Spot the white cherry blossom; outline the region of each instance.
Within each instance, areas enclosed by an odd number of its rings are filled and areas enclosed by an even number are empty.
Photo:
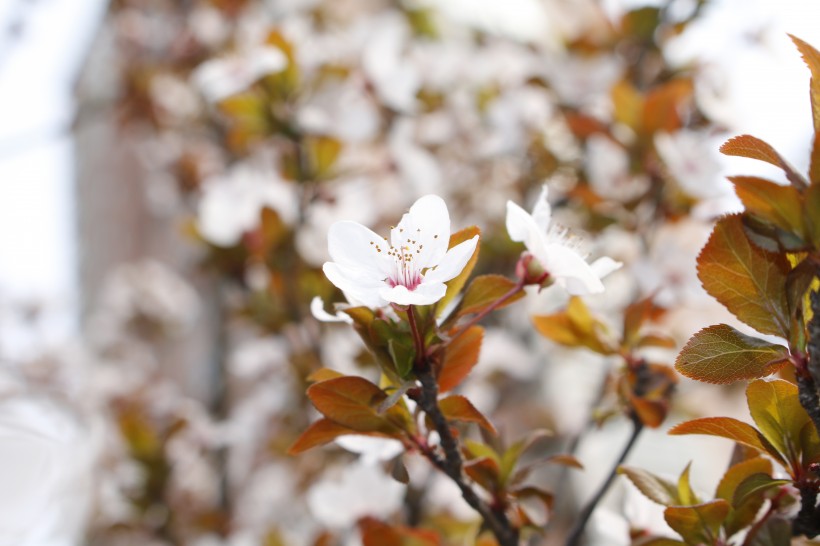
[[[337,222],[331,226],[328,238],[328,250],[333,261],[325,263],[323,269],[329,280],[350,298],[372,308],[382,307],[392,303],[400,305],[428,305],[440,300],[446,292],[446,282],[457,276],[464,268],[476,248],[478,235],[448,250],[450,234],[450,217],[444,201],[436,195],[428,195],[418,199],[397,225],[391,229],[389,241],[362,225],[351,221]]]
[[[601,257],[591,264],[587,263],[585,256],[579,252],[579,239],[571,235],[567,229],[551,222],[551,208],[547,200],[548,191],[545,185],[531,215],[512,201],[507,201],[506,227],[512,240],[523,243],[553,281],[572,295],[585,295],[603,292],[604,287],[600,279],[623,265],[608,257]]]

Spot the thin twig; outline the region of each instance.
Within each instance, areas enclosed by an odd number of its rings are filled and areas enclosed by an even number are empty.
[[[478,313],[460,327],[458,331],[451,336],[451,340],[455,339],[481,320],[488,314],[502,305],[522,290],[526,283],[525,278],[520,278],[516,285],[498,299]]]
[[[577,546],[583,534],[586,525],[593,512],[608,490],[617,475],[618,468],[624,461],[634,446],[643,428],[643,423],[637,418],[632,418],[633,429],[629,439],[606,479],[599,489],[583,510],[572,529],[566,543],[566,546]]]
[[[506,516],[503,507],[494,508],[480,498],[474,489],[467,482],[463,473],[463,462],[458,444],[450,429],[450,425],[438,406],[438,386],[429,364],[425,370],[416,373],[422,387],[418,402],[423,411],[428,415],[439,435],[441,444],[444,454],[443,460],[430,450],[422,451],[426,456],[458,486],[465,501],[481,515],[488,528],[492,531],[501,546],[519,546],[519,533]]]

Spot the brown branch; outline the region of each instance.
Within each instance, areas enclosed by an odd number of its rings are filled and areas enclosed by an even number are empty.
[[[816,429],[820,435],[820,395],[818,391],[818,378],[820,378],[820,295],[815,291],[811,296],[812,319],[808,322],[808,358],[797,366],[796,375],[798,385],[799,401],[811,419]],[[792,524],[792,535],[797,536],[804,535],[810,538],[820,535],[820,511],[817,506],[818,487],[814,479],[800,481],[797,485],[801,500],[801,508]]]
[[[423,454],[438,468],[448,476],[459,488],[465,501],[481,515],[488,528],[492,531],[501,546],[519,546],[519,530],[509,521],[503,507],[492,507],[480,497],[466,479],[463,472],[463,461],[458,443],[451,430],[448,422],[438,406],[438,387],[436,379],[428,363],[424,370],[417,372],[417,376],[421,383],[421,391],[417,399],[419,406],[429,417],[439,435],[442,449],[444,453],[443,459],[430,449],[422,450]]]

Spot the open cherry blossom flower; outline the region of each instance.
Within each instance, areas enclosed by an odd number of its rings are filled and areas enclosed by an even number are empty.
[[[590,265],[579,251],[580,240],[570,234],[565,227],[551,223],[551,208],[547,200],[548,191],[545,185],[531,215],[512,201],[507,202],[506,226],[512,240],[524,243],[527,249],[553,281],[572,295],[585,295],[603,292],[604,287],[600,279],[619,268],[622,264],[608,257],[601,257]]]
[[[389,241],[362,225],[351,221],[337,222],[331,226],[328,238],[328,250],[333,261],[325,263],[323,269],[329,280],[349,297],[369,307],[383,307],[390,303],[401,305],[426,305],[438,302],[446,293],[446,283],[461,272],[474,252],[478,241],[478,235],[448,250],[450,234],[450,217],[444,201],[436,195],[427,195],[417,200],[396,227],[392,227]]]

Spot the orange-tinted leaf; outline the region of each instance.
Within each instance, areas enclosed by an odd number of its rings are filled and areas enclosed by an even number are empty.
[[[743,204],[747,212],[757,216],[782,229],[803,237],[802,198],[799,191],[793,186],[784,186],[763,178],[748,176],[733,176],[728,178],[734,185],[737,196]]]
[[[371,517],[364,517],[359,522],[359,526],[361,533],[361,537],[363,546],[404,546],[404,538],[397,530],[390,526]]]
[[[321,179],[329,177],[333,174],[333,169],[341,152],[343,147],[342,142],[335,138],[322,135],[308,135],[303,142],[303,148],[307,156],[310,170],[310,175],[315,179]]]
[[[661,505],[668,506],[679,504],[680,500],[678,494],[678,489],[676,485],[645,470],[621,465],[618,469],[618,473],[623,474],[649,499]]]
[[[444,297],[437,303],[436,312],[437,316],[441,314],[461,291],[470,275],[477,261],[480,250],[480,244],[477,244],[475,250],[465,266],[457,276],[446,283],[447,289]],[[480,234],[480,229],[475,226],[470,226],[459,231],[451,235],[448,248],[451,248]]]
[[[694,334],[678,355],[675,365],[676,370],[684,376],[710,383],[724,384],[743,379],[759,378],[772,374],[788,362],[789,353],[787,347],[769,343],[761,339],[744,334],[725,324],[709,326]]]
[[[378,411],[378,407],[388,396],[377,386],[364,378],[353,376],[345,376],[324,381],[311,385],[307,390],[307,394],[316,409],[329,419],[339,424],[360,432],[379,432],[396,435],[410,420],[410,416],[402,406],[394,405],[382,415]]]
[[[614,84],[610,92],[615,120],[629,127],[636,132],[640,132],[644,105],[644,98],[634,85],[628,79],[624,79]]]
[[[548,514],[551,511],[554,503],[554,495],[550,492],[534,486],[526,486],[510,492],[514,497],[520,499],[535,498],[541,501]]]
[[[788,338],[790,322],[785,287],[786,279],[790,267],[784,256],[766,253],[751,243],[745,233],[740,215],[732,215],[723,218],[716,224],[710,238],[698,257],[698,275],[705,289],[739,319],[761,332]]]
[[[464,297],[457,312],[458,316],[462,316],[479,313],[498,300],[510,291],[515,288],[517,283],[501,275],[482,275],[474,279],[470,284],[465,292]],[[516,295],[512,296],[497,308],[498,310],[523,297],[525,292],[519,291]]]
[[[655,296],[649,296],[631,304],[624,310],[623,331],[623,344],[626,346],[632,346],[638,342],[640,330],[647,323],[659,319],[666,312],[665,308],[655,305],[653,300]]]
[[[635,412],[642,423],[651,428],[656,428],[660,426],[665,419],[669,409],[669,403],[665,400],[652,400],[632,395],[629,401],[632,408]]]
[[[730,504],[725,499],[718,499],[709,502],[692,506],[676,506],[668,507],[664,512],[665,519],[668,524],[674,530],[690,545],[709,544],[714,544],[718,536],[718,532],[721,525],[728,515],[730,510]]]
[[[572,347],[585,347],[601,354],[608,355],[615,352],[605,335],[606,328],[604,324],[597,319],[591,314],[581,298],[577,297],[571,297],[566,310],[551,315],[539,316],[533,316],[533,321],[537,331],[545,337],[557,343]]]
[[[460,384],[478,362],[484,331],[482,327],[474,325],[470,327],[450,343],[447,348],[438,378],[439,391],[443,393],[451,390]]]
[[[814,47],[802,40],[790,34],[790,37],[797,47],[801,54],[804,61],[810,70],[811,74],[810,94],[815,134],[820,134],[820,53]],[[812,170],[814,170],[817,163],[812,156]]]
[[[477,538],[475,542],[475,546],[499,546],[498,542],[493,535],[489,532],[484,532]]]
[[[440,546],[441,542],[440,535],[436,531],[400,526],[390,526],[371,517],[365,517],[358,522],[362,535],[362,546]]]
[[[467,475],[487,491],[493,493],[498,489],[501,482],[499,467],[496,461],[489,457],[480,457],[482,458],[471,459],[464,463],[464,470]]]
[[[678,78],[656,87],[649,92],[644,103],[642,129],[645,134],[650,135],[659,131],[674,132],[682,127],[681,114],[685,102],[691,98],[693,90],[693,85],[691,80],[687,78]]]
[[[654,347],[672,349],[677,347],[677,341],[672,337],[659,334],[647,334],[639,337],[636,346],[641,348],[646,347]]]
[[[809,417],[799,402],[798,391],[797,387],[788,381],[780,380],[765,381],[759,380],[749,383],[746,393],[749,409],[752,417],[763,436],[790,462],[800,462],[801,433],[804,426],[809,421]]]
[[[762,453],[768,454],[782,462],[782,458],[775,448],[757,429],[746,423],[730,417],[706,417],[681,423],[671,428],[667,433],[671,435],[700,434],[722,437],[752,448]]]
[[[459,395],[451,395],[439,401],[439,407],[444,416],[451,420],[470,422],[474,422],[492,434],[497,434],[496,429],[487,419],[466,397]]]
[[[392,437],[388,434],[383,434],[376,432],[360,432],[341,425],[326,418],[323,418],[310,425],[288,449],[288,454],[295,455],[303,452],[315,447],[327,444],[340,436],[353,434],[386,437]]]
[[[766,162],[783,169],[787,177],[796,188],[804,188],[807,184],[804,178],[781,156],[776,151],[772,146],[762,140],[750,135],[740,135],[729,140],[720,147],[720,152],[726,155],[743,157],[760,160]]]
[[[310,382],[319,382],[344,376],[345,375],[333,369],[325,368],[320,368],[310,374],[306,379]]]
[[[544,462],[548,463],[557,464],[573,468],[580,469],[584,468],[582,464],[578,459],[571,455],[567,454],[559,454],[548,457]]]
[[[566,123],[569,129],[574,135],[580,139],[585,139],[594,134],[602,134],[609,135],[609,128],[606,124],[591,116],[577,112],[568,111],[564,114]]]

